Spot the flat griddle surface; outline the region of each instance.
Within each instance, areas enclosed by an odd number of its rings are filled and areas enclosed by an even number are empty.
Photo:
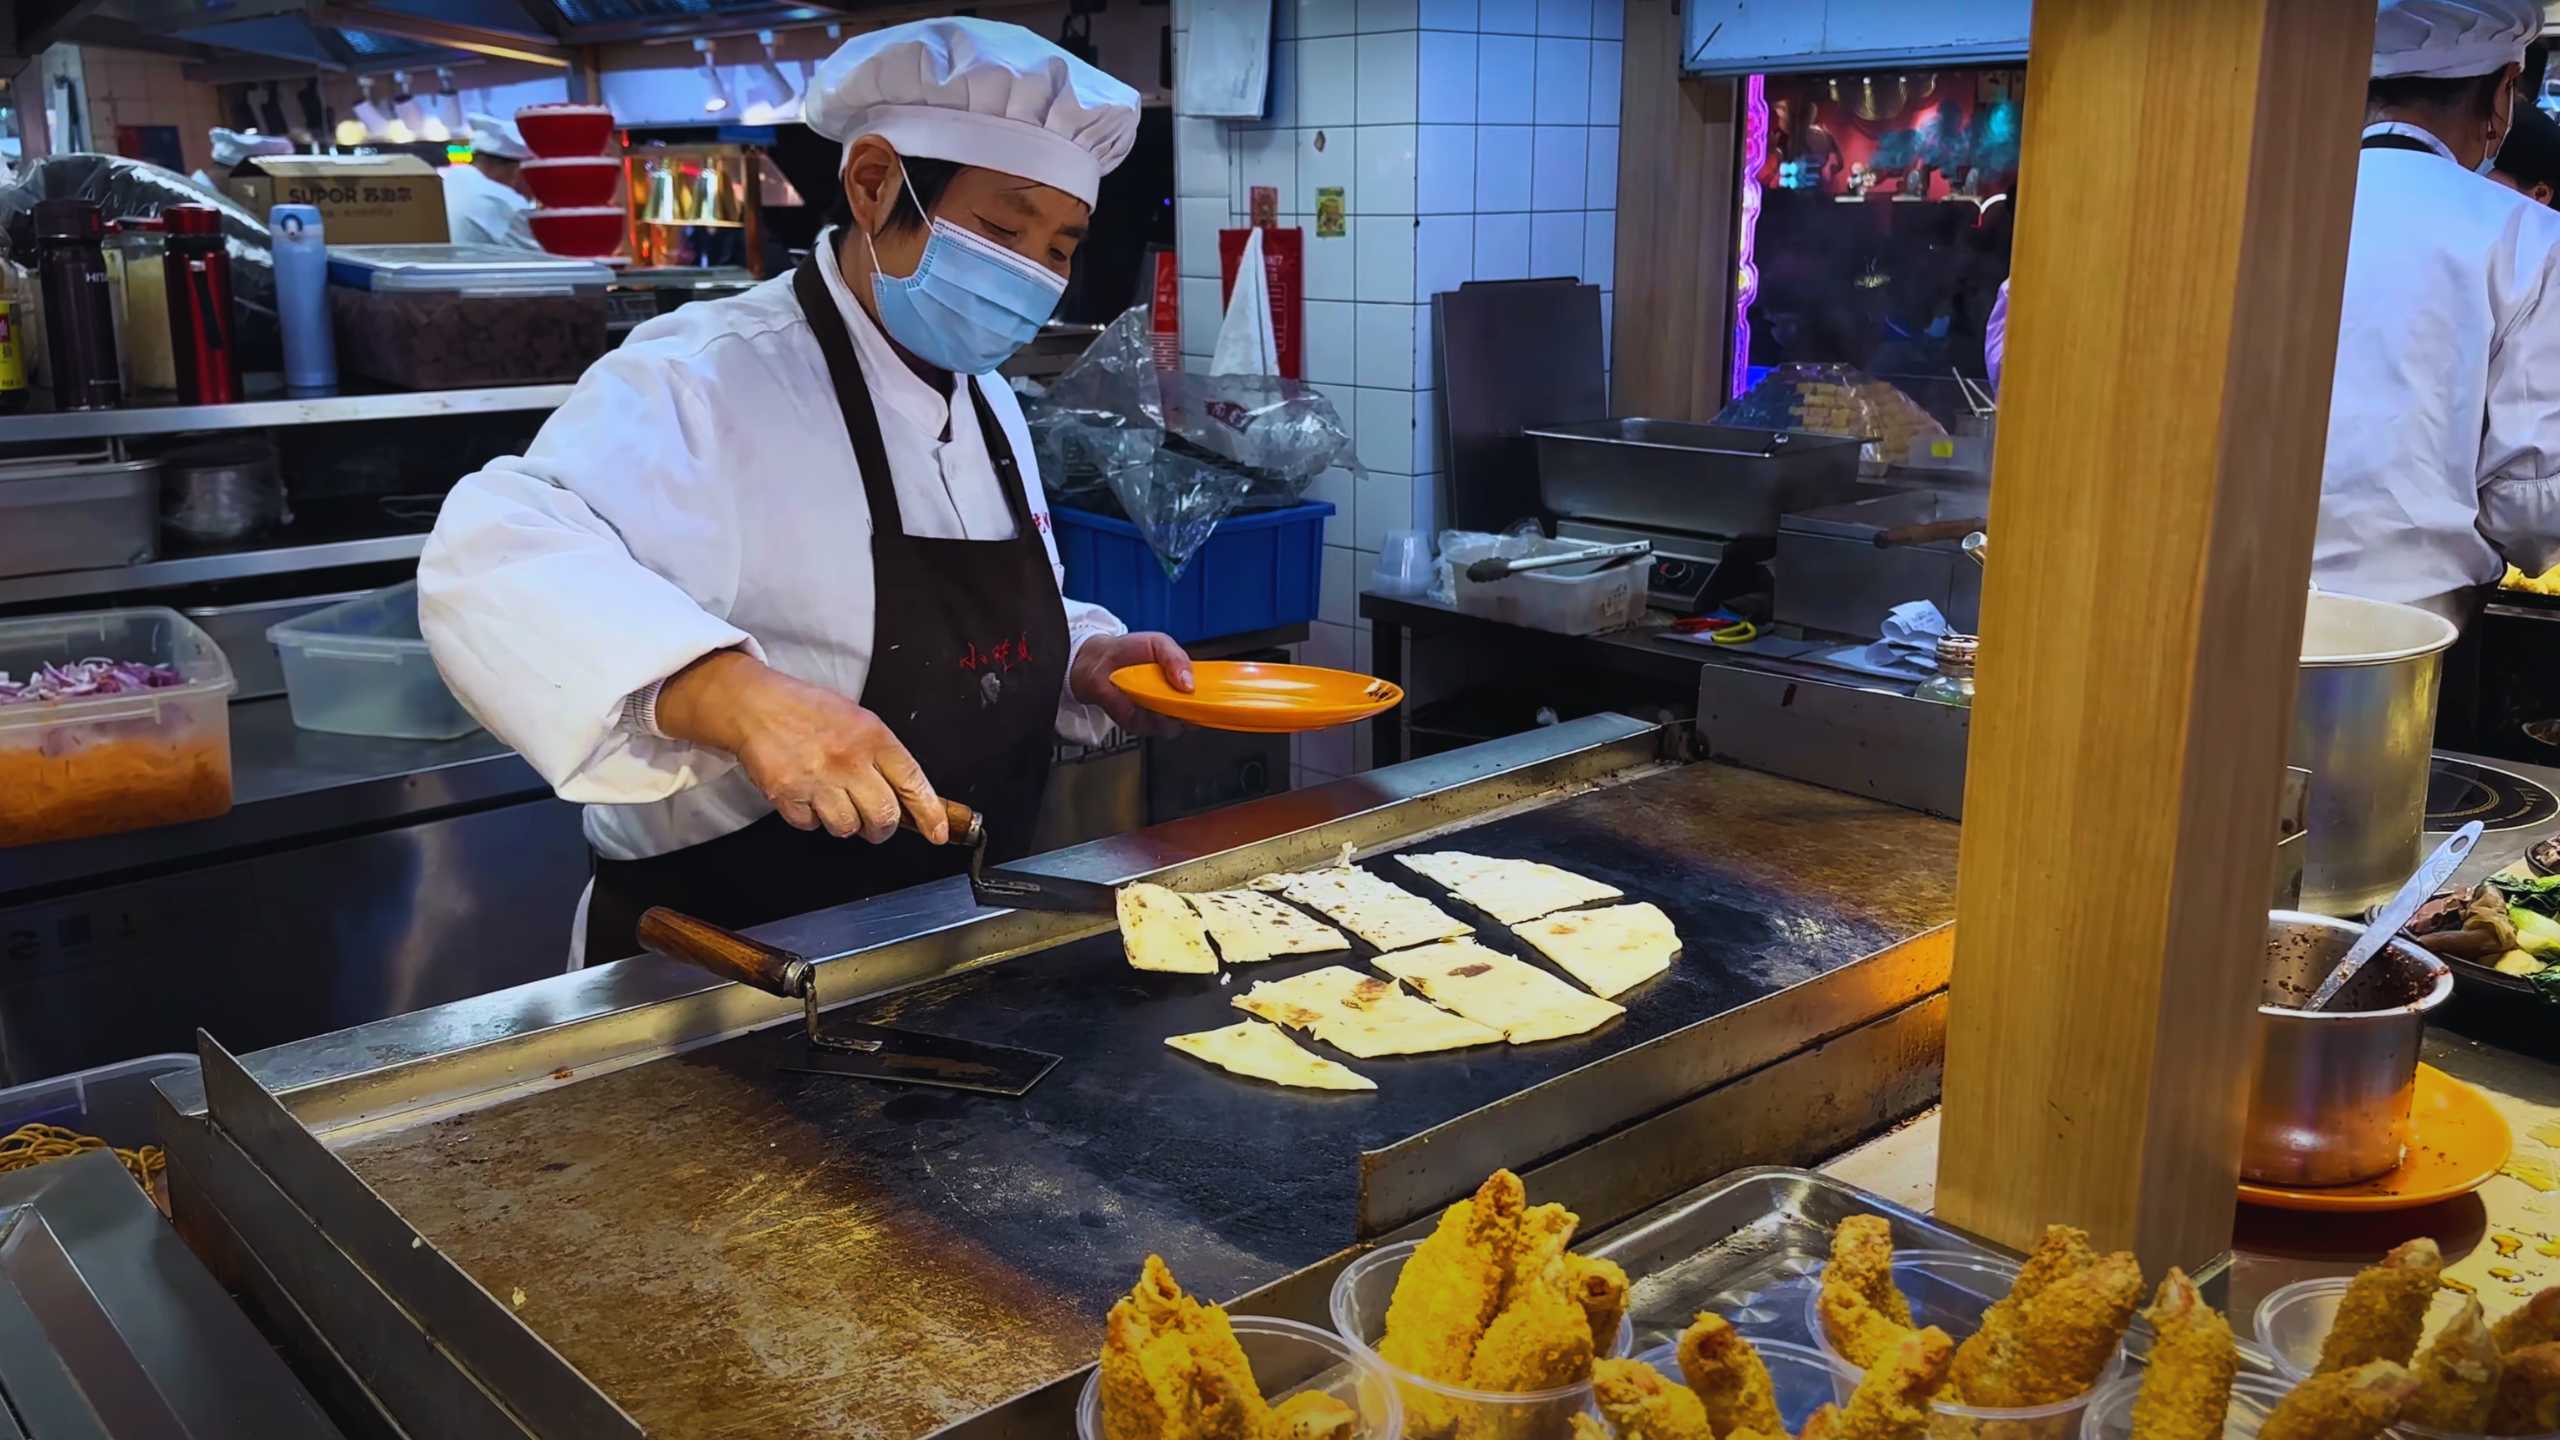
[[[1423,846],[1549,860],[1663,906],[1687,946],[1672,972],[1623,997],[1628,1015],[1591,1035],[1533,1046],[1349,1063],[1380,1084],[1373,1095],[1284,1090],[1229,1076],[1163,1047],[1164,1036],[1237,1022],[1228,998],[1250,983],[1367,957],[1305,957],[1192,978],[1131,972],[1113,933],[954,977],[839,1013],[871,1021],[1050,1050],[1066,1061],[1021,1100],[889,1086],[777,1070],[797,1036],[787,1025],[348,1147],[344,1157],[417,1227],[523,1318],[657,1437],[915,1436],[1081,1367],[1098,1352],[1102,1316],[1152,1250],[1195,1292],[1225,1299],[1322,1260],[1354,1242],[1359,1156],[1523,1089],[1907,940],[1952,918],[1956,827],[1943,821],[1745,771],[1696,764],[1424,841]],[[1413,872],[1379,858],[1378,873],[1467,914]],[[1523,954],[1504,928],[1485,921],[1479,938]]]

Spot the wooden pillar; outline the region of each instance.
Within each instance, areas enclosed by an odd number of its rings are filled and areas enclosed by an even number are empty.
[[[1947,1220],[2021,1247],[2048,1221],[2084,1225],[2105,1245],[2135,1247],[2148,1267],[2195,1263],[2227,1246],[2276,814],[2318,492],[2373,10],[2369,0],[2056,0],[2036,5],[1983,647],[1969,758],[1938,1194]]]
[[[1732,299],[1736,142],[1736,81],[1683,78],[1681,15],[1672,0],[1626,0],[1622,70],[1610,413],[1668,419],[1709,420],[1726,402],[1726,344]]]

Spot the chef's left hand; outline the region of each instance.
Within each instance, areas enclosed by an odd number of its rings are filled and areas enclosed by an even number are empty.
[[[1169,635],[1159,632],[1141,632],[1118,636],[1094,636],[1078,647],[1069,674],[1069,693],[1079,702],[1100,707],[1121,729],[1132,734],[1159,736],[1176,733],[1182,728],[1178,721],[1142,708],[1111,679],[1113,672],[1131,665],[1156,663],[1174,690],[1188,692],[1194,687],[1190,656]]]

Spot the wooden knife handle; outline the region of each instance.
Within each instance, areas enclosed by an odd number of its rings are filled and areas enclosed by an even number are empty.
[[[1987,528],[1987,520],[1982,516],[1908,525],[1880,531],[1873,537],[1873,544],[1879,549],[1930,543],[1943,540],[1960,540],[1969,533]]]
[[[788,999],[799,998],[811,968],[802,957],[664,907],[651,907],[637,921],[636,938],[644,949],[660,956],[696,965],[710,973]]]
[[[981,818],[968,805],[945,798],[941,800],[948,826],[948,844],[969,844]],[[902,810],[899,822],[900,828],[921,834],[921,827],[913,814]]]

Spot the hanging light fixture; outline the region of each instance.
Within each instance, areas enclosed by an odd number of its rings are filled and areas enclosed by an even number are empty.
[[[420,128],[427,139],[437,141],[448,140],[467,135],[468,127],[461,99],[456,91],[451,68],[439,67],[436,72],[440,92],[433,97],[425,125]]]
[[[741,118],[749,125],[770,125],[798,120],[800,113],[800,100],[780,68],[775,52],[776,32],[765,30],[757,33],[762,49],[759,75],[746,89],[747,102]]]
[[[397,124],[408,133],[399,139],[403,143],[422,135],[427,117],[423,104],[411,90],[408,74],[404,71],[394,71],[392,77],[394,86],[393,111]]]
[[[372,76],[360,76],[358,80],[359,100],[354,109],[354,121],[362,126],[363,134],[357,141],[343,141],[344,127],[340,130],[342,143],[360,143],[364,137],[386,136],[397,120],[374,97]]]
[[[712,41],[707,38],[697,38],[692,42],[701,59],[701,66],[707,85],[707,91],[702,107],[706,114],[722,114],[731,108],[731,100],[714,58]]]

